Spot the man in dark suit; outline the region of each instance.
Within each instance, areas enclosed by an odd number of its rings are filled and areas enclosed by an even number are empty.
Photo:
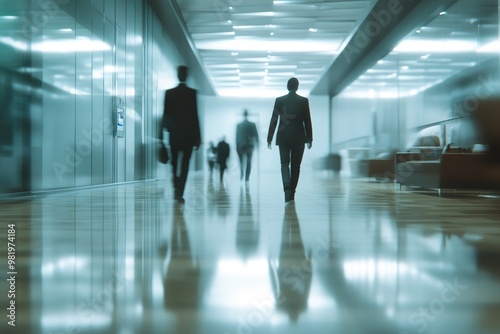
[[[189,164],[193,148],[198,149],[201,144],[201,137],[197,107],[197,94],[195,90],[186,86],[186,81],[188,69],[186,66],[178,66],[178,77],[180,84],[176,87],[165,92],[163,121],[160,131],[160,140],[163,140],[163,129],[166,128],[169,133],[169,141],[171,150],[173,171],[173,180],[175,192],[173,197],[181,203],[185,203],[183,196],[189,168]]]
[[[240,162],[240,177],[241,181],[245,175],[245,181],[249,181],[250,172],[251,172],[252,157],[254,148],[258,145],[258,134],[256,124],[248,120],[248,112],[245,108],[244,113],[244,120],[237,125],[236,137],[237,147],[237,152]],[[245,157],[246,159],[246,165],[245,162]]]
[[[295,77],[288,80],[287,86],[289,93],[276,99],[272,116],[270,123],[267,140],[269,149],[271,149],[271,144],[278,121],[279,119],[279,125],[275,144],[279,146],[281,165],[281,171],[283,184],[285,195],[285,203],[294,200],[295,192],[299,178],[300,170],[300,166],[304,151],[304,147],[306,143],[309,149],[312,147],[312,140],[313,140],[311,119],[308,99],[296,94],[300,82]]]

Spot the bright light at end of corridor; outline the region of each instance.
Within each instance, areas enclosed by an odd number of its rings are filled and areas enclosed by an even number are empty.
[[[274,52],[285,53],[289,52],[298,53],[317,53],[338,54],[338,49],[342,40],[335,41],[333,40],[326,41],[316,40],[295,40],[265,39],[243,38],[230,38],[232,39],[208,40],[203,40],[195,41],[196,48],[200,50],[218,50],[223,51],[227,50],[242,51],[250,51],[254,52],[258,51],[265,52]]]
[[[247,88],[243,87],[239,88],[235,87],[236,88],[228,88],[220,89],[217,91],[220,96],[229,97],[240,97],[263,98],[274,98],[285,95],[289,92],[283,89],[272,89],[261,86],[263,87]],[[309,92],[302,91],[302,92],[298,91],[297,93],[303,96],[308,96]]]

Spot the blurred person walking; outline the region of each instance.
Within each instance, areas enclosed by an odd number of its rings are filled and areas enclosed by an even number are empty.
[[[277,130],[276,143],[279,147],[281,167],[282,180],[286,203],[294,200],[295,193],[299,178],[300,172],[300,167],[302,160],[306,142],[309,150],[311,149],[313,138],[309,102],[307,98],[301,96],[296,93],[299,85],[298,79],[294,78],[290,78],[287,83],[288,94],[280,97],[276,98],[270,122],[267,141],[270,150],[272,147],[272,140],[279,120],[278,132]]]
[[[189,69],[185,66],[178,66],[178,78],[180,82],[177,87],[165,91],[164,110],[160,133],[160,140],[163,141],[163,130],[166,129],[169,133],[169,142],[171,150],[174,192],[174,198],[181,204],[185,202],[183,197],[188,174],[190,160],[193,148],[199,149],[201,142],[201,134],[200,130],[197,106],[197,91],[185,85]]]
[[[248,111],[249,110],[245,109],[243,114],[244,120],[237,125],[236,137],[237,153],[239,158],[240,164],[240,178],[242,181],[244,177],[246,182],[248,183],[251,171],[252,159],[253,152],[255,147],[258,147],[259,138],[257,130],[256,124],[248,120]]]
[[[217,161],[217,149],[212,141],[209,142],[209,146],[207,149],[207,160],[209,168],[210,176],[211,178],[212,176],[214,167]]]
[[[217,146],[217,163],[219,164],[220,176],[220,180],[221,184],[223,183],[223,179],[224,173],[227,168],[227,161],[229,157],[230,153],[230,148],[229,144],[225,141],[225,137],[223,137]]]

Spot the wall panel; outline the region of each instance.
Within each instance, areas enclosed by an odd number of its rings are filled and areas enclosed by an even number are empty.
[[[157,162],[157,141],[165,89],[177,86],[176,67],[186,62],[146,0],[99,0],[87,1],[69,0],[59,3],[36,24],[26,27],[32,30],[21,39],[34,50],[25,52],[0,42],[1,59],[0,86],[7,92],[14,87],[21,89],[21,98],[9,104],[10,111],[2,112],[3,119],[12,123],[12,136],[3,130],[0,144],[0,163],[18,167],[10,169],[2,168],[4,173],[0,179],[0,194],[28,191],[39,191],[131,181],[169,176],[169,168]],[[113,137],[114,121],[114,96],[119,96],[126,101],[125,132],[123,137]],[[35,0],[12,2],[15,15],[22,16],[41,4]],[[198,84],[190,78],[189,84],[195,88]],[[6,75],[5,69],[16,71]],[[0,95],[1,101],[6,101],[5,95]],[[10,121],[8,115],[17,115]]]
[[[104,51],[98,50],[92,50],[92,118],[91,122],[92,128],[92,132],[97,134],[103,137],[103,132],[100,128],[105,118],[104,109]],[[102,143],[96,142],[96,145],[93,145],[91,157],[92,159],[92,184],[95,185],[103,184],[103,180],[104,152]],[[102,43],[104,34],[104,20],[102,12],[94,8],[92,15],[92,41],[95,43]],[[109,138],[103,138],[103,140],[107,140]]]

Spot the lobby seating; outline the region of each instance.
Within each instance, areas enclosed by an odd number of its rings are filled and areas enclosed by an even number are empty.
[[[372,178],[379,180],[387,179],[392,180],[394,179],[394,161],[396,154],[397,150],[393,150],[390,152],[386,152],[378,154],[375,158],[361,160],[362,169],[367,177]]]
[[[455,148],[451,145],[447,145],[439,160],[425,160],[423,156],[418,154],[411,156],[404,154],[397,154],[395,164],[396,178],[396,182],[402,185],[427,189],[437,189],[440,195],[443,189],[500,189],[500,163],[493,160],[488,152],[474,152],[469,149]]]
[[[438,160],[443,149],[440,138],[437,136],[431,136],[427,135],[418,137],[412,146],[407,148],[406,152],[398,152],[395,150],[378,154],[375,158],[367,159],[361,161],[362,166],[365,176],[369,178],[395,180],[395,164],[411,160]]]
[[[396,154],[395,166],[396,182],[404,186],[438,189],[439,193],[444,189],[455,189],[500,190],[500,135],[498,129],[500,125],[500,99],[492,99],[488,100],[481,100],[472,117],[479,131],[484,144],[477,144],[470,148],[455,147],[451,144],[447,145],[439,159],[435,160],[428,160],[430,152],[422,152],[412,156],[405,154]]]

